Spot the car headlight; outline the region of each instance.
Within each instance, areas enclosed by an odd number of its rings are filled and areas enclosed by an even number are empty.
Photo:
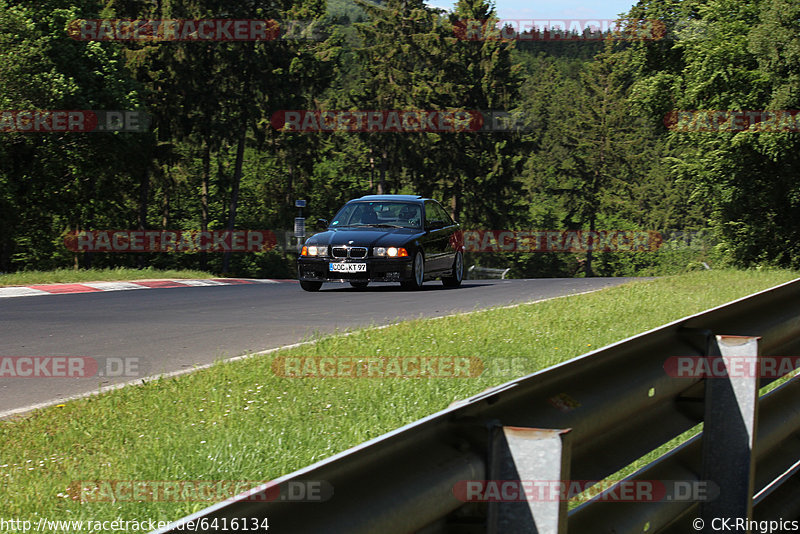
[[[377,256],[400,257],[407,257],[408,253],[406,249],[401,247],[376,247],[374,250],[374,254]]]
[[[325,256],[327,247],[325,246],[309,245],[307,246],[303,246],[301,252],[301,256]]]

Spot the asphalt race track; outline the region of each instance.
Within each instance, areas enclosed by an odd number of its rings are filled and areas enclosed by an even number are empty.
[[[326,284],[319,293],[303,292],[297,283],[262,284],[106,292],[8,298],[0,299],[0,357],[85,356],[95,358],[113,372],[119,369],[119,362],[135,362],[137,376],[0,378],[0,416],[32,405],[51,402],[97,390],[101,386],[130,381],[138,377],[181,370],[254,351],[259,351],[301,341],[318,332],[326,333],[354,327],[389,324],[405,319],[438,316],[595,290],[635,280],[631,278],[468,280],[459,289],[445,289],[440,282],[427,282],[420,292],[404,291],[396,284],[375,284],[364,290],[356,290],[345,284]]]

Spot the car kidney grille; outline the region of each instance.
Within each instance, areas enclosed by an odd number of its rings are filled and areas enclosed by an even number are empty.
[[[367,247],[354,247],[350,248],[344,247],[332,247],[332,253],[333,257],[338,258],[365,258],[367,254]]]
[[[362,258],[366,257],[367,252],[367,248],[361,247],[354,247],[350,249],[349,250],[349,256],[352,258]]]

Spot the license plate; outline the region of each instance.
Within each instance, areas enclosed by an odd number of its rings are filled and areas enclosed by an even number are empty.
[[[367,272],[367,263],[333,263],[333,262],[329,264],[329,271],[334,272],[342,272],[346,273],[361,272]]]

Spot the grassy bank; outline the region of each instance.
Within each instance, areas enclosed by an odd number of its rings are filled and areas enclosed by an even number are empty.
[[[6,517],[64,519],[138,519],[171,520],[207,506],[205,502],[76,502],[67,489],[77,481],[111,480],[198,480],[255,481],[275,478],[446,407],[450,403],[526,373],[532,372],[657,326],[795,278],[797,273],[786,271],[704,271],[610,288],[594,293],[440,319],[411,321],[385,328],[357,331],[348,336],[328,336],[313,344],[224,364],[178,378],[162,379],[39,411],[26,417],[0,422],[0,484]],[[283,378],[273,373],[273,360],[301,356],[459,356],[480,358],[486,372],[475,378],[398,379],[356,378]]]

